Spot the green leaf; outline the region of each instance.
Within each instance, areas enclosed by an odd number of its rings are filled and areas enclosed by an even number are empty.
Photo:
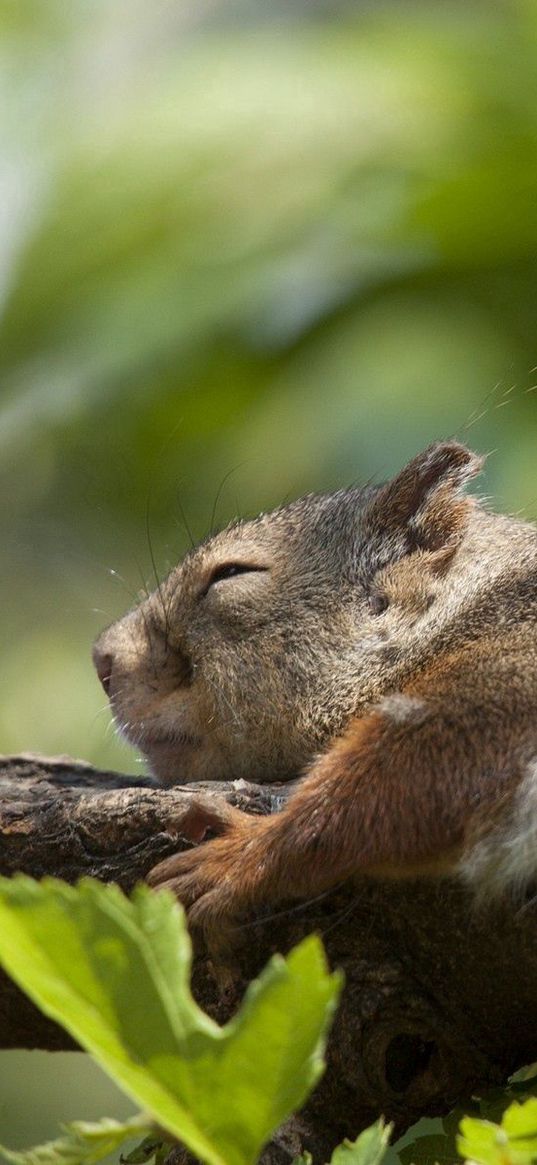
[[[331,1157],[330,1165],[381,1165],[388,1147],[392,1128],[391,1124],[386,1125],[381,1117],[376,1123],[361,1132],[353,1143],[346,1139],[338,1146],[334,1150]],[[312,1158],[310,1153],[306,1151],[293,1159],[292,1165],[312,1165]]]
[[[457,1150],[465,1159],[483,1163],[483,1165],[501,1165],[504,1155],[507,1138],[501,1131],[500,1127],[492,1122],[469,1117],[464,1117],[460,1125],[461,1135],[456,1139]]]
[[[118,888],[85,879],[75,888],[50,878],[38,883],[20,875],[12,880],[0,879],[0,963],[47,1015],[60,1022],[112,1077],[166,1129],[209,1165],[247,1165],[255,1160],[274,1129],[303,1102],[323,1071],[323,1053],[329,1024],[341,986],[341,976],[327,973],[322,945],[315,936],[304,941],[285,959],[275,956],[255,983],[251,984],[238,1014],[222,1029],[195,1004],[189,986],[191,950],[183,911],[172,895],[139,886],[129,901]]]
[[[118,1122],[112,1119],[104,1118],[97,1123],[73,1122],[61,1126],[64,1135],[56,1140],[22,1151],[11,1151],[0,1145],[0,1154],[12,1165],[92,1165],[116,1150],[125,1141],[145,1132],[149,1134],[152,1126],[151,1120],[143,1114],[138,1114],[125,1122]],[[153,1132],[152,1137],[154,1143],[155,1137]]]
[[[509,1084],[510,1088],[526,1087],[529,1088],[537,1084],[537,1063],[533,1062],[523,1067],[513,1074],[509,1079]]]
[[[153,1132],[147,1136],[128,1154],[120,1154],[120,1161],[121,1165],[144,1165],[154,1157],[157,1164],[161,1159],[165,1159],[170,1149],[170,1142],[163,1141],[163,1136]]]
[[[477,1162],[481,1165],[531,1165],[537,1157],[537,1098],[533,1097],[523,1103],[515,1102],[507,1108],[499,1125],[489,1121],[466,1117],[460,1123],[461,1134],[456,1141],[459,1153],[467,1159]]]
[[[452,1165],[456,1158],[454,1138],[444,1133],[433,1133],[420,1136],[416,1136],[414,1140],[406,1144],[397,1152],[401,1165],[431,1165],[431,1163],[446,1163],[446,1165]]]
[[[381,1165],[388,1147],[392,1128],[391,1123],[386,1126],[382,1118],[364,1131],[352,1142],[345,1140],[335,1149],[332,1155],[330,1165]]]
[[[507,1133],[510,1141],[514,1141],[528,1146],[534,1154],[537,1146],[537,1098],[533,1097],[522,1104],[515,1102],[510,1105],[504,1114],[501,1124],[502,1129]]]

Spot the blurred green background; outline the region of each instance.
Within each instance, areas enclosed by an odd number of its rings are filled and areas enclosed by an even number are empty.
[[[0,711],[2,750],[76,754],[100,765],[140,772],[138,759],[115,739],[89,659],[92,638],[185,550],[213,524],[272,505],[297,493],[387,474],[431,439],[454,434],[491,453],[483,487],[502,506],[536,517],[535,453],[537,409],[537,6],[533,0],[432,0],[428,3],[294,0],[152,0],[0,0],[0,495],[3,507],[3,690]],[[78,1057],[0,1056],[0,1136],[15,1145],[53,1134],[57,1117],[97,1115],[109,1086]],[[44,1061],[47,1091],[33,1088]]]

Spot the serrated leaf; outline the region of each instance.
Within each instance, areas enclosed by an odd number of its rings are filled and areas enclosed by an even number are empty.
[[[509,1106],[504,1113],[500,1124],[466,1117],[460,1122],[461,1135],[457,1140],[458,1151],[467,1159],[477,1162],[481,1165],[530,1165],[537,1157],[537,1098],[533,1097],[522,1103],[516,1101]]]
[[[502,1118],[501,1127],[506,1133],[510,1141],[515,1141],[519,1144],[527,1144],[529,1150],[535,1151],[537,1139],[537,1098],[533,1097],[522,1103],[515,1101],[507,1108]]]
[[[486,1165],[501,1165],[508,1137],[501,1133],[500,1127],[492,1122],[470,1117],[464,1117],[460,1124],[460,1134],[456,1140],[457,1149],[460,1155],[466,1159],[482,1163]]]
[[[361,1132],[355,1141],[344,1140],[332,1153],[330,1165],[381,1165],[388,1147],[392,1128],[391,1124],[386,1125],[382,1118]]]
[[[334,1149],[331,1158],[330,1165],[380,1165],[388,1148],[392,1128],[392,1124],[386,1125],[381,1117],[376,1123],[361,1132],[353,1143],[346,1139]],[[311,1154],[306,1151],[293,1159],[292,1165],[311,1165],[312,1161]]]
[[[341,977],[327,973],[322,945],[316,937],[305,940],[285,959],[276,955],[248,991],[237,1015],[222,1029],[196,1005],[189,987],[191,950],[183,911],[172,895],[139,886],[129,901],[118,888],[85,879],[76,888],[49,878],[40,884],[22,876],[0,880],[0,962],[45,1013],[62,1024],[111,1076],[166,1129],[209,1165],[247,1165],[255,1160],[272,1131],[303,1102],[323,1070],[323,1053],[328,1027],[341,986]]]
[[[0,1146],[0,1154],[12,1165],[92,1165],[118,1149],[126,1140],[151,1131],[151,1120],[143,1114],[138,1114],[129,1120],[121,1123],[107,1117],[96,1123],[75,1121],[61,1126],[63,1135],[58,1139],[26,1150],[16,1151]]]

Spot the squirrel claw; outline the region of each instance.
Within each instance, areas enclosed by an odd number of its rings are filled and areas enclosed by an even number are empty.
[[[227,834],[181,853],[170,856],[152,869],[146,879],[149,885],[155,888],[166,888],[172,891],[188,912],[189,921],[195,929],[202,932],[209,949],[220,949],[230,944],[230,934],[241,913],[255,902],[255,891],[261,868],[260,854],[249,854],[248,866],[251,876],[245,878],[245,843],[260,830],[262,819],[250,818],[243,814],[242,828],[231,828]]]
[[[224,898],[224,883],[226,883],[226,899],[229,899],[227,911],[220,907],[220,913],[228,913],[235,896],[231,884],[235,881],[238,893],[238,868],[234,877],[232,853],[221,851],[229,851],[226,837],[207,842],[181,853],[166,858],[150,871],[146,879],[149,885],[155,888],[165,887],[171,890],[187,909],[212,894],[219,895]],[[224,875],[221,863],[226,858],[227,871]]]

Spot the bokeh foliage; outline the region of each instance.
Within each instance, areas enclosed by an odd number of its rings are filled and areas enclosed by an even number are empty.
[[[207,531],[218,491],[217,519],[268,506],[295,492],[385,474],[432,437],[465,431],[466,422],[485,411],[467,435],[482,450],[496,448],[487,483],[505,505],[535,513],[534,454],[535,277],[537,270],[537,9],[533,0],[358,4],[316,3],[266,6],[260,3],[189,5],[36,0],[0,2],[3,184],[0,345],[1,393],[1,485],[5,506],[5,693],[1,715],[3,747],[70,751],[132,769],[133,759],[104,733],[106,719],[94,717],[102,702],[88,662],[88,646],[97,628],[131,602],[140,585],[153,582],[149,537],[158,571],[174,560],[187,544],[182,512],[196,539]],[[110,568],[126,581],[110,582]]]
[[[145,513],[163,566],[162,532],[168,527],[171,558],[182,547],[176,486],[196,535],[203,532],[223,473],[236,467],[241,509],[269,504],[292,491],[385,471],[432,435],[461,427],[497,382],[500,386],[475,434],[481,447],[499,443],[500,484],[514,504],[532,505],[533,397],[527,395],[535,353],[535,275],[537,228],[537,12],[533,4],[386,6],[379,12],[270,22],[255,28],[255,8],[243,25],[180,20],[168,4],[144,14],[120,44],[118,20],[96,3],[90,21],[83,5],[20,5],[17,16],[4,4],[4,52],[12,67],[7,156],[13,150],[13,241],[7,252],[1,337],[3,482],[8,532],[26,567],[14,593],[21,616],[13,637],[19,659],[25,656],[19,637],[39,613],[23,673],[67,619],[76,631],[80,590],[91,604],[94,567],[119,564],[135,590],[141,580],[129,561],[138,551],[144,581],[148,572]],[[515,397],[497,419],[494,408],[514,383]],[[57,589],[73,596],[67,613]],[[222,510],[233,511],[235,498],[224,497]],[[66,708],[55,726],[60,744]]]

